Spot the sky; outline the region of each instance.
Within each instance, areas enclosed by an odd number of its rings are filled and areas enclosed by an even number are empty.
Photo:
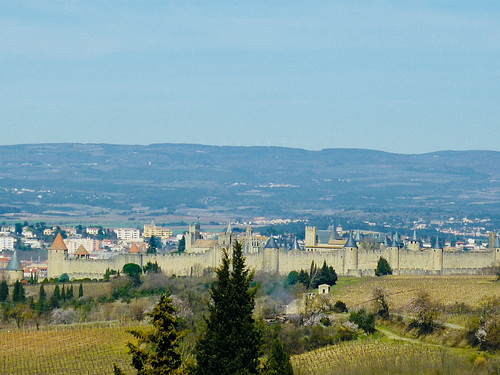
[[[182,143],[247,146],[282,146],[317,150],[325,148],[364,148],[400,153],[422,153],[443,150],[500,150],[500,2],[488,1],[229,1],[5,1],[0,2],[0,145],[67,142],[129,144]]]

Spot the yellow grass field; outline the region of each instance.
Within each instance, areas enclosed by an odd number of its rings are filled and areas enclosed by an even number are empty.
[[[386,277],[347,280],[340,280],[339,285],[332,288],[333,298],[341,300],[350,308],[369,307],[372,303],[374,287],[382,287],[388,296],[392,309],[402,309],[420,289],[430,294],[431,299],[445,305],[450,305],[456,303],[465,303],[471,306],[477,306],[483,298],[493,296],[500,297],[500,281],[496,281],[496,277],[492,276],[384,276]]]
[[[64,327],[56,329],[42,330],[20,330],[0,331],[0,374],[27,374],[113,374],[113,363],[117,363],[127,375],[135,373],[130,365],[131,357],[127,352],[126,344],[133,337],[125,331],[131,327],[123,325],[109,327],[105,326],[83,326]]]

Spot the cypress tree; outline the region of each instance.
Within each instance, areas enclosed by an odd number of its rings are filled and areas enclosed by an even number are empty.
[[[9,292],[9,288],[6,280],[2,280],[0,283],[0,303],[6,301],[7,297],[8,299]]]
[[[59,306],[59,302],[61,297],[60,292],[59,286],[57,284],[54,289],[53,295],[51,296],[50,303],[51,308],[58,308]]]
[[[73,299],[74,297],[73,285],[70,285],[66,294],[66,298],[69,300]]]
[[[233,249],[232,272],[230,268],[230,261],[227,251],[223,249],[222,264],[217,270],[217,282],[211,285],[210,291],[212,303],[209,304],[209,316],[206,320],[206,329],[196,345],[196,353],[197,363],[196,374],[200,375],[217,374],[223,375],[242,374],[257,374],[258,360],[261,350],[261,333],[257,327],[252,316],[254,304],[256,289],[249,287],[254,275],[246,267],[241,243],[235,242]]]
[[[152,235],[150,239],[149,245],[147,251],[148,254],[156,254],[157,252],[157,248],[156,239],[154,235]]]
[[[79,287],[78,298],[84,297],[83,296],[83,286],[81,283]]]
[[[65,301],[66,299],[66,294],[64,285],[63,284],[61,291],[61,295],[60,293],[61,300]]]
[[[42,314],[47,311],[47,300],[46,293],[44,289],[44,285],[42,284],[41,283],[39,294],[39,298],[36,307],[37,312],[40,314]]]
[[[25,302],[25,293],[23,285],[21,284],[19,280],[14,284],[13,296],[12,294],[12,300],[14,303]]]

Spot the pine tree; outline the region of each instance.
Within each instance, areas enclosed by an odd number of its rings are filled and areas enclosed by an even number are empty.
[[[161,296],[159,301],[152,311],[147,314],[151,319],[153,330],[147,331],[132,330],[127,331],[139,340],[139,345],[135,345],[131,343],[127,345],[132,355],[132,364],[137,370],[137,375],[162,374],[171,374],[180,373],[178,370],[181,364],[181,356],[176,350],[181,339],[184,335],[184,331],[178,331],[179,321],[176,315],[176,310],[168,293]],[[114,368],[115,374],[122,372],[115,364]]]
[[[9,293],[9,288],[6,280],[2,280],[0,283],[0,303],[6,301],[8,297]]]
[[[381,257],[380,257],[378,263],[377,262],[377,267],[375,271],[375,275],[378,276],[388,275],[392,275],[392,270],[390,266],[388,261],[385,258]]]
[[[83,293],[83,286],[81,283],[79,286],[78,298],[82,298],[84,294]]]
[[[65,301],[66,299],[66,294],[64,285],[63,284],[60,295],[61,296],[61,300]]]
[[[19,280],[18,279],[14,285],[14,288],[12,297],[12,301],[15,303],[18,303],[25,302],[26,299],[25,294],[24,288],[22,284],[21,284]]]
[[[249,286],[254,276],[245,265],[245,260],[243,256],[241,243],[235,242],[233,249],[233,266],[231,271],[229,257],[227,251],[223,250],[222,263],[217,270],[217,282],[212,285],[210,291],[212,302],[209,306],[209,316],[206,321],[206,330],[196,345],[196,353],[197,362],[196,375],[215,374],[225,375],[240,374],[258,374],[258,358],[261,351],[261,333],[258,329],[252,316],[254,304],[256,289]]]
[[[293,368],[291,364],[289,355],[285,350],[282,342],[276,334],[274,339],[270,354],[269,355],[265,372],[266,375],[293,375]]]

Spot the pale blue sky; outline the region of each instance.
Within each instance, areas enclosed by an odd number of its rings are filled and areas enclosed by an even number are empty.
[[[174,142],[225,145],[274,145],[314,149],[344,147],[366,148],[405,153],[417,153],[448,149],[500,149],[500,1],[352,1],[226,1],[98,1],[4,1],[0,2],[0,144],[63,142],[142,144]]]

